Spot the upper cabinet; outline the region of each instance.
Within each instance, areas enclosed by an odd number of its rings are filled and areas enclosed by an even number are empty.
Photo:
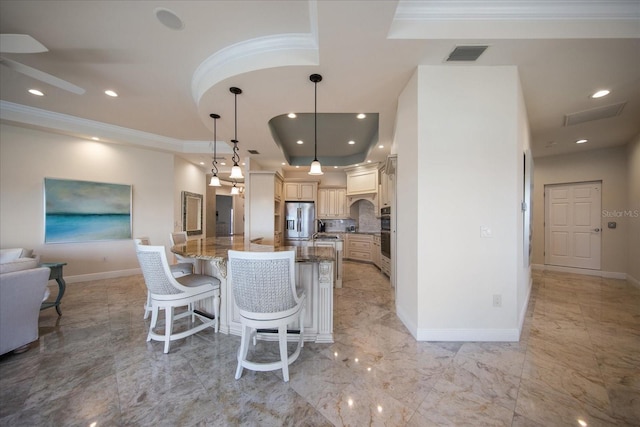
[[[380,170],[380,182],[379,201],[380,207],[386,207],[391,206],[390,177],[386,172],[386,167],[382,167]]]
[[[349,196],[354,195],[369,194],[378,192],[378,163],[347,169],[345,170],[347,177],[347,190],[346,194]]]
[[[285,200],[315,201],[316,199],[317,188],[318,182],[285,182],[284,185]]]
[[[317,193],[318,195],[318,206],[317,215],[319,219],[344,219],[349,217],[349,210],[347,209],[346,196],[346,188],[319,188]]]

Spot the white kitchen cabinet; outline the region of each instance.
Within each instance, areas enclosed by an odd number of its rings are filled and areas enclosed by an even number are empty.
[[[373,245],[373,236],[365,234],[346,234],[346,248],[344,257],[349,259],[367,262],[372,262],[372,258],[371,254]]]
[[[321,188],[317,190],[318,206],[317,216],[321,219],[343,219],[349,217],[349,212],[347,208],[346,195],[346,188]]]
[[[379,201],[379,205],[381,208],[391,206],[391,190],[390,192],[391,185],[390,181],[391,177],[386,172],[386,168],[384,167],[380,169],[380,182]]]
[[[347,190],[346,192],[347,196],[374,193],[378,193],[378,163],[369,165],[346,169],[345,170],[347,177]]]
[[[285,200],[290,201],[290,200],[311,201],[316,201],[317,186],[317,182],[285,182],[284,185]]]
[[[390,277],[391,273],[391,268],[390,259],[383,255],[381,255],[380,258],[380,265],[381,271],[389,277]]]
[[[373,237],[371,255],[372,261],[375,266],[376,264],[376,267],[381,268],[381,240],[379,235],[374,235]]]

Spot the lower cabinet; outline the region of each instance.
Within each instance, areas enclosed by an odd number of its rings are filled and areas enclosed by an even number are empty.
[[[371,255],[373,264],[377,266],[375,267],[381,268],[381,245],[380,236],[378,235],[374,235],[373,238]]]
[[[383,255],[381,255],[380,260],[380,267],[381,271],[389,277],[391,272],[390,269],[390,259]]]
[[[346,253],[345,257],[354,260],[369,262],[372,262],[372,255],[371,255],[373,244],[373,236],[364,234],[346,234]]]

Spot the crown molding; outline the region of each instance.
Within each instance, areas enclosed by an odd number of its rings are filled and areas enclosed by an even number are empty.
[[[617,0],[597,1],[589,0],[541,1],[537,0],[504,2],[506,1],[443,0],[425,1],[401,0],[398,5],[394,20],[445,21],[511,20],[640,20],[640,3],[636,0]]]
[[[636,0],[589,1],[585,0],[559,1],[472,1],[442,0],[424,1],[400,0],[388,34],[389,39],[578,39],[601,38],[640,38],[640,3]]]
[[[190,141],[177,139],[100,122],[60,113],[0,100],[0,121],[17,124],[27,127],[69,135],[84,139],[90,139],[95,136],[99,137],[102,142],[108,142],[136,146],[177,153],[210,153],[210,141]],[[222,144],[218,143],[218,151],[222,154],[231,154],[231,149],[226,143]]]

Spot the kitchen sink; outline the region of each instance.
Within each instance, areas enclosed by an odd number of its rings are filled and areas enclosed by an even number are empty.
[[[316,235],[314,238],[314,240],[325,240],[338,239],[338,236],[334,235]]]

